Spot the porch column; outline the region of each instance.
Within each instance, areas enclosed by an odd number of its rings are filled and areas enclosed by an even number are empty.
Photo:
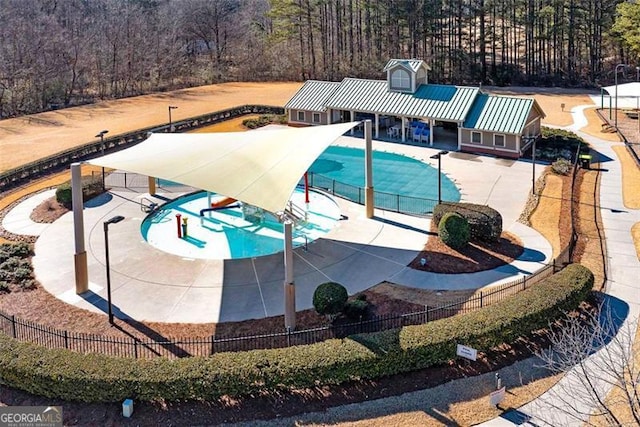
[[[355,121],[355,111],[351,110],[350,113],[350,121],[353,122]],[[351,128],[350,133],[350,135],[354,136],[354,128]]]
[[[377,112],[375,115],[375,138],[378,139],[379,137],[379,115]],[[366,124],[365,125],[366,127]]]
[[[295,292],[293,264],[292,222],[287,220],[283,225],[284,231],[284,260],[285,278],[284,283],[285,305],[285,328],[289,330],[294,330],[296,326]]]
[[[371,120],[366,120],[364,129],[365,135],[365,205],[365,209],[367,218],[373,218],[374,214],[374,193],[372,169],[372,126]]]
[[[429,123],[430,133],[429,142],[430,146],[433,146],[434,136],[434,122],[436,122],[432,119],[429,119]]]
[[[462,124],[458,123],[458,140],[457,149],[460,150],[461,150],[461,132],[462,130],[461,125]]]
[[[331,109],[327,109],[327,124],[331,124],[332,122],[332,111]]]
[[[74,224],[74,235],[75,249],[74,260],[75,276],[76,294],[81,294],[88,291],[88,275],[87,256],[85,248],[83,212],[82,182],[81,171],[81,163],[73,163],[71,166],[72,194],[72,204]]]
[[[401,138],[402,142],[405,142],[406,140],[406,127],[405,129],[406,123],[406,118],[407,117],[403,116],[401,118]]]

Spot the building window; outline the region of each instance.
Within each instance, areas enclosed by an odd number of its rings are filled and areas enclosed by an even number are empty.
[[[300,121],[305,121],[305,112],[303,111],[298,111],[297,114],[297,120]]]
[[[494,146],[499,147],[505,147],[505,135],[496,135],[498,134],[494,135]]]
[[[320,113],[313,113],[313,123],[320,123],[321,121]]]
[[[391,82],[392,88],[399,89],[411,89],[411,84],[410,77],[408,72],[402,69],[399,69],[392,72],[391,78]]]
[[[482,144],[482,135],[480,132],[476,132],[472,131],[471,134],[471,143],[476,144]]]

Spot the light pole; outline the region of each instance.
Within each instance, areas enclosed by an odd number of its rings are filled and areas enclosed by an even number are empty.
[[[108,233],[108,226],[122,221],[124,217],[119,215],[111,218],[103,223],[104,230],[105,244],[105,264],[106,268],[107,288],[108,308],[108,312],[109,322],[112,326],[114,323],[114,319],[112,307],[111,293],[110,270],[109,254]]]
[[[171,110],[179,108],[176,106],[170,106],[172,105],[168,106],[169,122],[169,131],[171,134],[174,130],[172,122],[172,117]]]
[[[438,204],[441,204],[442,200],[441,187],[441,160],[442,156],[448,154],[449,152],[443,150],[434,155],[430,156],[431,159],[437,159],[438,161]]]
[[[617,121],[618,123],[618,80],[618,68],[621,67],[627,67],[627,65],[625,64],[617,64],[615,68],[615,74],[614,78],[615,82],[615,117],[614,121],[616,130],[618,130]]]
[[[101,156],[104,156],[104,135],[108,133],[110,131],[106,130],[102,130],[94,137],[98,138],[99,137],[101,141]],[[103,165],[102,170],[102,186],[103,192],[105,189],[105,170]]]
[[[536,158],[536,145],[537,137],[533,136],[535,137],[528,137],[526,138],[532,139],[532,195],[536,196],[535,195],[535,190],[536,176],[535,172]]]

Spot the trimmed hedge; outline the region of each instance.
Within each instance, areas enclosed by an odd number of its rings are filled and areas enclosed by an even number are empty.
[[[460,249],[468,244],[470,235],[469,224],[467,220],[463,216],[453,212],[449,212],[443,216],[438,225],[438,234],[441,240],[448,246],[454,249]]]
[[[129,398],[146,401],[151,400],[213,399],[223,396],[248,396],[273,391],[342,383],[350,380],[378,378],[444,363],[455,357],[456,343],[463,343],[482,351],[547,326],[549,321],[561,317],[565,311],[575,309],[587,296],[593,286],[593,274],[581,265],[570,265],[563,270],[513,297],[478,311],[416,326],[370,334],[355,335],[341,340],[335,339],[312,345],[234,353],[219,353],[209,357],[197,357],[172,360],[162,358],[147,360],[117,358],[94,354],[84,355],[61,349],[47,349],[34,344],[19,342],[0,333],[0,383],[46,397],[88,402],[114,402]]]
[[[435,206],[433,213],[433,220],[436,226],[439,226],[440,221],[446,213],[453,212],[462,216],[468,221],[470,230],[470,240],[498,241],[502,232],[502,216],[498,211],[488,206],[470,203],[443,202]]]

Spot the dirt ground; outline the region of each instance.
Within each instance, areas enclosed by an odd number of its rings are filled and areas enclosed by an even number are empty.
[[[640,189],[640,169],[625,146],[617,146],[612,148],[616,153],[622,165],[623,175],[622,174],[623,196],[624,206],[631,209],[640,209],[640,192],[637,190]]]
[[[551,244],[553,251],[553,257],[557,256],[561,249],[560,240],[560,236],[558,232],[561,216],[560,214],[561,210],[563,183],[562,176],[551,174],[546,175],[546,182],[541,196],[541,200],[537,208],[533,213],[530,219],[532,227],[540,232]]]
[[[507,87],[509,88],[490,87],[488,88],[482,88],[492,93],[513,96],[524,96],[534,98],[544,112],[546,116],[542,121],[543,125],[567,126],[573,123],[572,115],[570,112],[573,107],[577,106],[593,104],[590,97],[579,91],[569,89],[553,88]],[[565,108],[560,108],[563,103]]]
[[[157,94],[141,96],[52,111],[13,119],[0,120],[0,173],[24,164],[67,149],[97,140],[94,135],[103,130],[109,130],[108,137],[147,127],[168,124],[168,105],[177,106],[172,112],[172,120],[175,121],[241,105],[254,104],[281,106],[301,87],[302,83],[288,82],[290,83],[226,83]]]
[[[582,131],[590,135],[607,141],[616,142],[620,142],[621,140],[618,134],[612,131],[608,128],[603,126],[606,122],[602,120],[596,111],[598,109],[595,107],[593,108],[585,109],[584,113],[588,121],[588,125],[580,129]]]

